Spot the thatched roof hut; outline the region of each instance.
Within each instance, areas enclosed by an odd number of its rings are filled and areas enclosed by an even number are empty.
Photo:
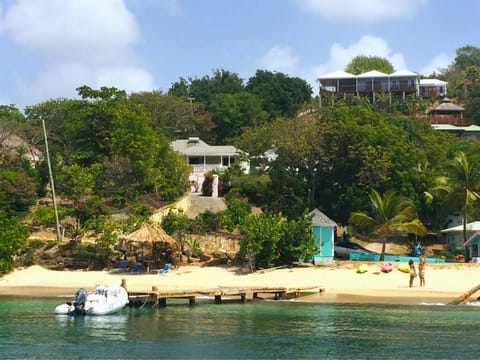
[[[142,248],[146,248],[151,251],[154,243],[159,243],[162,247],[166,247],[170,248],[171,252],[178,251],[180,247],[177,241],[171,236],[166,233],[161,227],[147,223],[143,223],[139,229],[125,236],[124,241],[127,243],[135,243],[142,244]]]

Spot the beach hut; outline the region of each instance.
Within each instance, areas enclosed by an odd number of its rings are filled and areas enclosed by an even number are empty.
[[[312,231],[315,244],[319,250],[313,257],[314,263],[315,265],[320,264],[328,264],[333,263],[334,253],[334,248],[335,228],[337,225],[334,221],[329,218],[319,210],[315,209],[310,213],[312,216]]]
[[[160,256],[169,257],[180,250],[180,246],[176,240],[165,232],[162,228],[156,225],[145,223],[143,223],[139,229],[125,236],[124,240],[127,245],[134,246],[141,248],[142,257],[148,256],[156,262]]]

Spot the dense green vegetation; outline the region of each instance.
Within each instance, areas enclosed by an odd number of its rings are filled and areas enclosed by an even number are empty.
[[[14,234],[14,246],[2,237],[0,247],[5,263],[0,272],[8,271],[13,263],[9,260],[27,239],[21,222],[31,218],[34,225],[51,225],[54,220],[51,210],[34,206],[38,199],[51,194],[45,157],[34,163],[28,159],[36,147],[45,154],[42,121],[46,126],[56,190],[63,203],[60,212],[61,221],[70,216],[74,221],[65,234],[73,239],[80,238],[88,231],[97,237],[99,246],[106,249],[116,242],[117,229],[132,230],[156,208],[185,194],[190,170],[184,159],[170,149],[171,140],[196,136],[212,144],[234,144],[248,154],[252,169],[249,175],[234,169],[219,174],[230,206],[224,214],[203,214],[193,223],[187,219],[167,217],[164,225],[173,234],[189,231],[204,232],[222,228],[243,233],[242,247],[249,259],[255,259],[256,266],[273,266],[311,255],[311,240],[305,232],[307,210],[318,208],[338,223],[348,225],[352,213],[362,214],[373,219],[371,194],[389,194],[393,191],[407,201],[416,217],[405,221],[419,220],[429,231],[437,231],[445,225],[446,214],[463,213],[466,222],[478,218],[479,164],[478,142],[461,141],[452,136],[432,130],[431,126],[413,116],[427,106],[422,99],[411,97],[391,105],[380,93],[374,100],[351,97],[324,100],[330,105],[319,108],[307,81],[280,73],[259,70],[246,82],[236,74],[222,69],[200,78],[178,79],[166,93],[156,91],[128,94],[121,89],[79,87],[77,99],[53,99],[27,107],[24,114],[13,105],[0,105],[0,205],[3,233]],[[449,95],[465,102],[466,114],[480,121],[480,49],[470,46],[457,49],[456,61],[435,76],[449,82]],[[362,56],[352,60],[347,69],[355,73],[374,69],[386,72],[394,71],[385,59]],[[468,165],[468,194],[460,192],[464,179],[455,164]],[[13,148],[4,146],[5,140],[15,135],[24,140]],[[259,206],[265,214],[255,217],[248,214],[249,204]],[[128,215],[128,220],[119,222],[111,216],[119,212]],[[359,226],[358,230],[369,232],[374,230]],[[463,194],[462,199],[451,194]]]

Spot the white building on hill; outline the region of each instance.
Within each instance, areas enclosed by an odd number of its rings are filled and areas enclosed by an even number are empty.
[[[189,137],[191,138],[175,140],[171,144],[171,148],[187,158],[189,164],[192,168],[192,172],[190,176],[190,181],[195,182],[197,190],[200,189],[204,178],[204,174],[213,170],[225,170],[235,163],[239,163],[241,167],[245,172],[249,172],[249,163],[246,161],[240,161],[241,150],[231,145],[210,145],[203,141],[197,137]]]

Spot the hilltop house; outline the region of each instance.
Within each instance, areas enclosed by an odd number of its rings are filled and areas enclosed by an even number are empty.
[[[446,96],[447,92],[447,87],[448,83],[444,81],[436,79],[420,79],[420,95],[425,98],[435,98],[442,97]]]
[[[192,169],[190,180],[191,184],[195,187],[195,191],[200,190],[204,179],[204,174],[213,170],[224,170],[235,163],[239,163],[242,168],[245,172],[249,172],[249,163],[245,161],[240,160],[241,151],[235,147],[230,145],[210,145],[203,141],[197,137],[191,137],[189,138],[176,140],[171,143],[171,148],[185,157]]]
[[[331,94],[337,94],[345,96],[348,94],[352,94],[364,96],[372,96],[374,100],[377,93],[388,93],[390,98],[400,98],[405,99],[406,96],[411,94],[420,95],[426,98],[431,98],[445,96],[447,83],[436,79],[420,79],[420,75],[412,71],[404,70],[388,74],[377,71],[369,71],[358,75],[354,75],[343,71],[339,71],[323,75],[318,77],[320,104],[321,104],[322,95]]]

